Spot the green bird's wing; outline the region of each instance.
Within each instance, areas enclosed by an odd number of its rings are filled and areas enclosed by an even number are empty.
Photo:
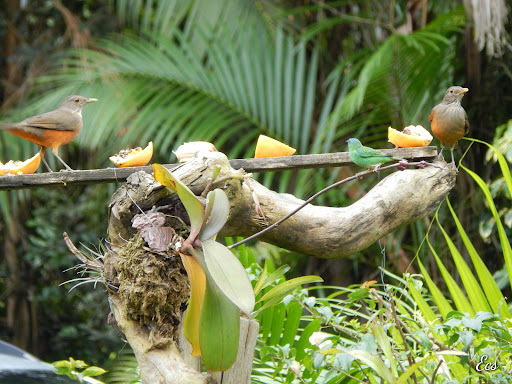
[[[384,153],[382,152],[369,147],[367,147],[363,146],[355,150],[360,157],[369,159],[372,158],[378,158],[385,159],[390,158],[393,156]]]

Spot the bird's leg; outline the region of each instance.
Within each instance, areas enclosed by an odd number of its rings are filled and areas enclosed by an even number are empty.
[[[454,148],[451,148],[451,154],[452,164],[455,164],[454,155],[453,150],[454,152]]]
[[[443,153],[442,154],[443,150],[443,149],[441,146],[439,153],[437,157],[438,160],[444,160]]]
[[[65,166],[68,171],[73,171],[73,169],[68,165],[63,160],[58,154],[58,148],[54,148],[52,151],[56,158]]]
[[[44,164],[49,171],[49,172],[53,172],[53,171],[48,164],[44,156],[45,151],[46,149],[45,147],[41,147],[41,149],[39,153],[42,160]]]

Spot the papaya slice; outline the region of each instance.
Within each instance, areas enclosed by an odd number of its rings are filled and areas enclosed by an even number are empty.
[[[388,141],[398,147],[404,148],[413,147],[421,147],[429,145],[432,140],[433,140],[433,136],[423,127],[419,125],[415,126],[411,125],[404,128],[401,132],[391,127],[388,128]]]
[[[126,149],[121,151],[116,155],[109,157],[110,161],[119,167],[128,167],[143,166],[148,164],[152,157],[153,153],[153,142],[149,142],[149,143],[143,150],[140,146],[134,149]]]
[[[257,142],[256,147],[255,154],[254,158],[278,157],[285,156],[289,156],[293,155],[297,150],[279,141],[264,135],[260,135]]]
[[[38,153],[31,158],[24,161],[15,161],[11,160],[4,164],[0,163],[0,176],[10,175],[27,174],[33,174],[38,168],[40,164],[41,160],[40,154]]]

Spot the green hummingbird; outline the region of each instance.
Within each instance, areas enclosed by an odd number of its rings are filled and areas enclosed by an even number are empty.
[[[399,161],[403,159],[396,158],[391,155],[382,152],[369,147],[363,146],[359,140],[355,138],[351,138],[347,140],[349,152],[350,159],[356,164],[363,167],[370,168],[374,168],[376,171],[380,166],[381,164],[395,160]]]

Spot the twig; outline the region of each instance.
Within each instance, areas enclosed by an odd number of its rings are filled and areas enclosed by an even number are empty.
[[[268,227],[238,242],[228,246],[228,250],[234,248],[262,235],[263,234],[275,228],[289,218],[309,204],[316,198],[330,190],[350,181],[375,173],[385,170],[395,168],[401,168],[405,169],[405,166],[418,166],[423,168],[427,165],[442,169],[446,168],[430,163],[424,161],[408,163],[407,161],[401,161],[401,162],[382,167],[360,172],[352,176],[337,182],[327,187],[316,193],[306,200],[299,206],[287,215]]]
[[[103,270],[104,268],[103,264],[95,261],[88,258],[79,250],[76,247],[70,239],[66,231],[65,233],[64,231],[63,236],[64,240],[69,250],[85,265],[90,268],[98,270]]]

